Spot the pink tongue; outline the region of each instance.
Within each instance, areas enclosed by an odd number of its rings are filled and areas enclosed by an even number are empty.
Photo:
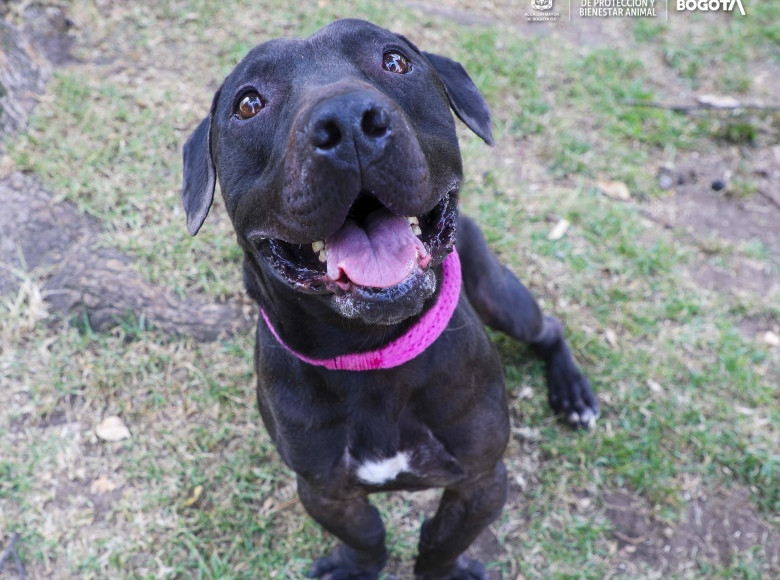
[[[418,262],[424,268],[431,258],[421,241],[414,234],[406,218],[395,215],[383,208],[374,211],[366,219],[362,228],[354,220],[348,220],[340,229],[326,240],[327,256],[327,274],[335,282],[345,275],[353,284],[370,287],[386,288],[398,284],[409,276]]]

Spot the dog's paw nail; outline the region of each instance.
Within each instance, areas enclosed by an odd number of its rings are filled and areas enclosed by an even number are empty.
[[[597,414],[590,409],[586,409],[580,417],[581,422],[580,424],[583,428],[587,429],[591,429],[595,426],[596,422]]]
[[[573,411],[567,416],[568,423],[572,426],[589,430],[595,427],[597,415],[590,409],[586,409],[580,413]]]

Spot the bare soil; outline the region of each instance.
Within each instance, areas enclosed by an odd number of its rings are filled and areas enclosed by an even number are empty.
[[[647,212],[660,225],[680,230],[680,234],[690,236],[706,255],[720,253],[728,246],[738,247],[753,243],[760,243],[776,267],[780,262],[780,202],[777,198],[777,184],[780,179],[780,146],[757,150],[727,147],[707,155],[691,154],[674,168],[660,167],[660,171],[670,177],[675,184],[667,197],[648,203]],[[768,296],[780,291],[777,268],[769,268],[758,261],[734,254],[727,256],[728,268],[710,266],[706,260],[692,268],[692,275],[702,287],[712,290],[737,294],[750,293],[760,296]],[[734,193],[731,187],[730,180],[737,167],[745,165],[758,189],[750,195]]]
[[[617,571],[634,578],[645,566],[657,572],[660,577],[678,577],[694,573],[697,558],[708,559],[726,565],[732,564],[735,558],[755,550],[762,550],[775,565],[780,564],[780,536],[777,531],[759,517],[750,506],[747,491],[737,486],[731,489],[717,490],[691,499],[683,520],[676,523],[662,522],[654,514],[653,507],[640,497],[623,491],[606,494],[602,500],[605,513],[614,526],[614,534],[618,542],[620,561]]]

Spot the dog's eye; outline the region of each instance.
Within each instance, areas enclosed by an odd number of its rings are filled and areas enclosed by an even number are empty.
[[[239,119],[245,120],[255,116],[264,108],[265,104],[258,93],[251,91],[253,92],[247,92],[241,99],[237,107],[236,114]]]
[[[412,66],[408,59],[398,52],[390,51],[383,54],[383,68],[390,72],[400,74],[406,74],[412,70]]]

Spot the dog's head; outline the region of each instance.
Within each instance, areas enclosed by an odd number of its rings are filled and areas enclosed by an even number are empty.
[[[460,63],[421,51],[403,37],[361,20],[337,20],[305,40],[277,39],[257,46],[235,67],[214,96],[211,111],[185,144],[183,199],[190,234],[197,234],[211,206],[217,179],[240,243],[255,264],[295,291],[317,296],[340,314],[370,323],[394,323],[420,312],[437,287],[434,269],[453,248],[457,218],[457,196],[462,178],[462,165],[451,110],[485,141],[492,145],[489,111],[484,100]]]

